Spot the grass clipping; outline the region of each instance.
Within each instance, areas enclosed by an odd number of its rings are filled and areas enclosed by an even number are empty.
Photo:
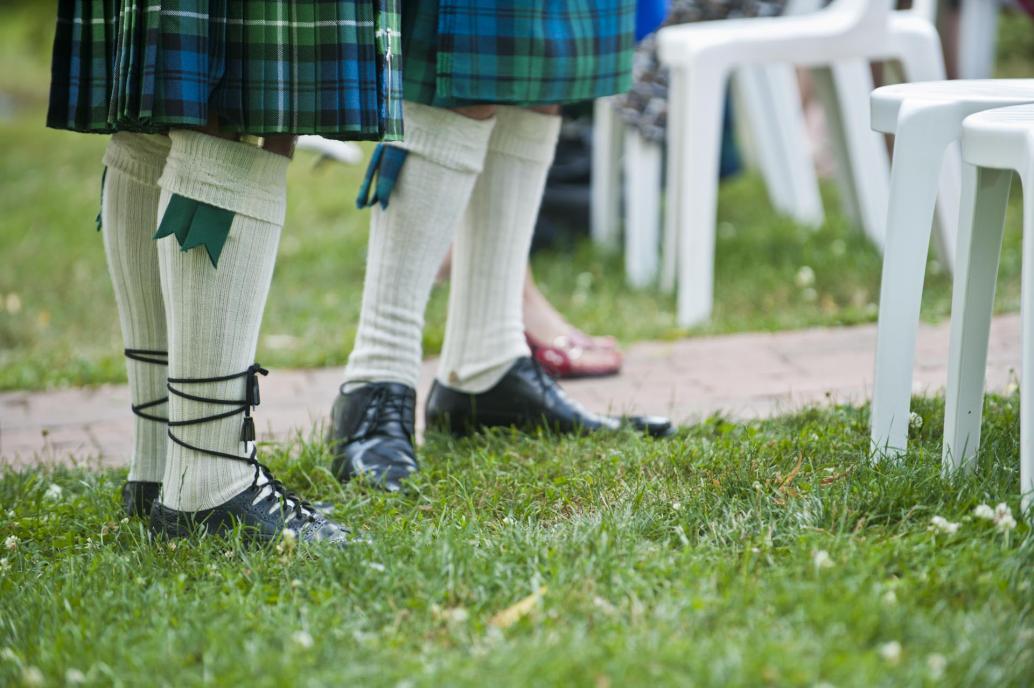
[[[547,591],[547,586],[541,586],[529,595],[503,610],[495,614],[489,621],[489,625],[501,629],[505,629],[510,627],[533,611],[542,599]]]

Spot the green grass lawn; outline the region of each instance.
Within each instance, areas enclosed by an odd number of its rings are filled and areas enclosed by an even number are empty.
[[[772,421],[737,424],[714,418],[667,442],[628,436],[587,439],[493,435],[460,441],[431,436],[411,495],[391,496],[336,484],[328,472],[329,453],[316,441],[268,449],[276,469],[308,495],[335,501],[339,517],[371,540],[338,553],[248,548],[232,538],[151,543],[140,521],[124,522],[114,494],[125,472],[81,470],[0,473],[0,541],[0,685],[65,684],[67,676],[92,685],[519,686],[760,686],[1029,686],[1034,672],[1034,535],[1025,523],[1006,533],[973,515],[977,505],[1006,502],[1018,516],[1018,396],[989,398],[983,449],[975,475],[952,481],[939,472],[940,401],[920,399],[916,408],[925,420],[902,464],[873,467],[862,461],[867,443],[866,412],[850,408],[809,411]],[[937,530],[935,516],[960,525],[953,535]]]
[[[943,401],[918,398],[910,452],[901,463],[867,464],[867,408],[835,407],[745,424],[714,417],[665,442],[634,436],[564,438],[495,433],[462,441],[430,435],[411,493],[393,496],[335,483],[319,433],[263,448],[277,475],[310,498],[331,500],[340,518],[369,540],[340,552],[250,548],[235,538],[152,543],[141,521],[124,521],[115,495],[126,471],[80,468],[0,470],[0,685],[591,686],[1029,686],[1034,675],[1034,532],[1018,515],[1019,396],[988,397],[981,453],[973,475],[947,479],[939,473]],[[117,381],[124,375],[116,317],[99,238],[94,230],[103,140],[42,129],[50,2],[0,6],[0,256],[0,390]],[[749,176],[722,186],[716,316],[709,333],[863,322],[874,319],[880,260],[875,250],[836,213],[816,232],[773,215],[758,179]],[[315,167],[305,154],[292,168],[290,208],[259,358],[274,367],[340,364],[348,354],[357,319],[367,218],[351,206],[360,168]],[[581,244],[574,252],[537,255],[534,268],[545,290],[577,324],[629,340],[679,336],[669,296],[623,287],[620,260]],[[1034,36],[1027,25],[1012,20],[1003,26],[1003,73],[1030,73]],[[1020,239],[1014,207],[1002,262],[998,308],[1018,308]],[[949,278],[933,262],[923,316],[941,319],[949,306]],[[1003,532],[973,513],[977,505],[1002,503],[1022,522]],[[426,349],[436,351],[443,331],[444,297],[437,293],[430,308]]]
[[[0,389],[37,388],[122,380],[124,373],[117,319],[100,239],[94,230],[104,139],[43,129],[51,12],[49,4],[17,3],[0,8],[0,66],[0,197],[3,209],[0,222]],[[772,212],[759,179],[750,175],[723,185],[720,199],[715,320],[697,332],[723,332],[868,322],[875,318],[881,260],[877,251],[836,212],[839,205],[827,189],[828,223],[816,232],[802,228]],[[314,169],[312,156],[302,153],[291,169],[288,217],[258,358],[272,367],[342,365],[351,349],[361,296],[367,217],[353,203],[362,169],[330,165]],[[611,333],[623,341],[684,336],[674,323],[674,299],[655,290],[634,291],[624,285],[621,256],[603,254],[584,243],[573,252],[538,254],[533,264],[545,292],[574,323],[594,333]],[[1020,262],[1019,213],[1013,208],[1002,261],[998,309],[1017,310]],[[1003,72],[1015,75],[1034,66],[1034,40],[1028,24],[1017,18],[1003,26]],[[943,318],[950,304],[950,279],[933,259],[923,313],[927,319]],[[446,297],[442,288],[432,300],[425,339],[426,352],[437,352],[443,335]]]

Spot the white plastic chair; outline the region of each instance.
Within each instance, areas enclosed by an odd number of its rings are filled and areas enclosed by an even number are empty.
[[[1000,0],[962,0],[959,24],[958,53],[958,67],[959,77],[963,79],[986,79],[993,76],[997,41],[999,15],[1001,7]]]
[[[1004,80],[948,81],[893,85],[875,90],[871,97],[873,129],[896,135],[895,141],[881,291],[871,423],[871,438],[876,458],[898,455],[906,449],[916,340],[931,226],[940,184],[941,241],[952,247],[941,252],[954,257],[957,223],[946,220],[958,217],[961,173],[957,149],[964,118],[974,113],[1003,106],[1034,102],[1034,80]]]
[[[306,150],[316,153],[321,159],[333,160],[348,165],[356,165],[362,162],[363,156],[362,150],[355,142],[334,140],[315,135],[303,135],[298,138],[296,145],[297,150]]]
[[[591,226],[594,241],[615,248],[620,234],[621,182],[623,176],[625,259],[626,278],[631,286],[647,286],[656,279],[658,271],[658,236],[661,223],[661,187],[655,183],[661,179],[664,153],[661,143],[646,140],[630,128],[627,132],[612,110],[613,98],[597,100],[595,115]],[[794,70],[789,64],[754,65],[736,71],[733,80],[733,96],[736,105],[738,132],[746,134],[745,151],[764,179],[770,202],[775,209],[802,224],[818,227],[824,221],[824,214],[815,170],[807,154],[808,142]],[[819,10],[823,0],[789,0],[785,10],[786,14],[801,14]],[[662,286],[669,291],[674,287],[674,256],[664,255],[667,260]]]
[[[675,26],[662,29],[659,38],[661,60],[672,68],[669,146],[666,251],[671,251],[677,235],[678,267],[678,322],[685,327],[706,321],[712,311],[715,220],[721,95],[732,70],[750,64],[787,63],[812,67],[830,67],[844,62],[900,59],[909,81],[944,79],[939,37],[929,21],[910,12],[891,12],[892,0],[836,0],[821,12],[802,16],[723,21]],[[857,115],[857,106],[844,116]]]
[[[947,472],[971,466],[979,448],[988,340],[1007,202],[1014,174],[1018,175],[1024,188],[1021,341],[1022,356],[1021,393],[1020,482],[1023,512],[1030,508],[1034,499],[1034,318],[1034,104],[979,112],[963,122],[962,149],[965,163],[962,209],[958,241],[958,270],[954,284],[944,431],[943,468]]]

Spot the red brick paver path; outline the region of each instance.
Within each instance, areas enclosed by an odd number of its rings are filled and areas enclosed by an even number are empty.
[[[601,411],[667,414],[680,422],[690,422],[719,411],[738,419],[773,415],[817,403],[866,401],[871,390],[875,335],[873,326],[764,334],[746,334],[638,344],[628,349],[624,373],[620,377],[568,382],[564,388],[590,408]],[[99,465],[124,465],[132,446],[128,389],[124,386],[103,386],[95,389],[0,393],[0,464],[19,466],[43,462],[86,462]],[[276,371],[263,381],[263,403],[257,414],[259,429],[267,437],[283,437],[298,431],[309,433],[324,420],[341,378],[340,368],[320,370]],[[1012,314],[994,319],[988,365],[988,388],[1001,391],[1015,380],[1019,364],[1019,317]],[[924,326],[919,339],[914,387],[916,392],[935,392],[943,389],[948,345],[948,325]],[[426,391],[434,371],[434,360],[424,364],[422,391]]]

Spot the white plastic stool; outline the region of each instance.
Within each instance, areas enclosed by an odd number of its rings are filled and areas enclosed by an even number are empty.
[[[875,90],[871,96],[872,126],[878,131],[896,134],[882,278],[870,436],[877,460],[884,455],[898,455],[906,450],[915,347],[931,226],[940,185],[941,244],[952,248],[941,252],[954,257],[957,224],[947,220],[957,217],[961,182],[957,143],[962,135],[962,122],[967,116],[984,110],[1023,103],[1034,103],[1034,79],[949,81],[894,85]]]
[[[1031,506],[1034,493],[1034,321],[1034,104],[984,111],[970,116],[963,122],[962,149],[966,164],[958,242],[957,271],[953,293],[948,387],[946,396],[943,459],[945,472],[971,466],[979,448],[988,341],[1007,201],[1014,174],[1018,175],[1024,188],[1021,341],[1022,352],[1021,397],[1020,482],[1023,512]]]
[[[708,320],[713,306],[715,218],[717,203],[717,171],[719,154],[720,106],[726,81],[733,70],[751,64],[789,63],[820,68],[851,60],[901,60],[908,81],[943,79],[944,69],[937,32],[927,20],[910,12],[891,12],[892,0],[837,0],[820,12],[802,16],[709,22],[666,27],[659,32],[660,58],[672,69],[667,208],[666,251],[673,251],[670,240],[677,236],[678,270],[678,323],[686,327]]]
[[[1034,199],[1029,195],[1034,188],[1034,104],[972,114],[963,124],[963,159],[973,167],[967,167],[963,188],[963,212],[959,227],[959,266],[951,298],[951,344],[948,356],[948,387],[944,411],[944,444],[943,465],[946,472],[971,466],[980,446],[980,422],[983,409],[983,386],[999,256],[1001,252],[1006,206],[1014,173],[1019,176],[1024,190],[1024,247],[1021,342],[1023,354],[1020,390],[1020,488],[1023,496],[1022,509],[1026,512],[1034,499],[1034,356]]]

